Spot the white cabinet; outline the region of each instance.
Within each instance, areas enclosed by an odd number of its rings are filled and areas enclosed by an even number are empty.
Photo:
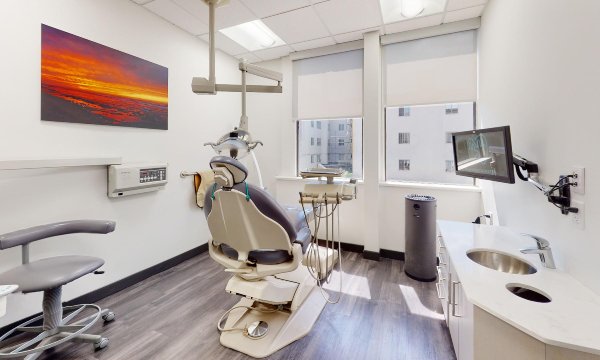
[[[441,299],[442,305],[456,355],[459,360],[474,360],[473,327],[473,306],[468,300],[464,293],[462,286],[454,268],[451,259],[448,257],[442,237],[438,237],[438,256],[440,264],[438,268],[438,296]]]

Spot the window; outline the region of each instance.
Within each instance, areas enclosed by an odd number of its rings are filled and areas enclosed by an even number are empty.
[[[343,131],[345,128],[345,124],[339,124],[338,126],[338,130],[341,131]]]
[[[409,171],[410,169],[410,160],[402,159],[400,159],[399,162],[399,171]]]
[[[321,129],[315,128],[311,128],[310,124],[311,120],[298,120],[297,125],[298,133],[297,149],[298,163],[298,172],[314,167],[318,162],[327,167],[336,167],[344,169],[348,172],[347,177],[362,178],[362,118],[349,118],[347,119],[324,119],[316,121],[316,123],[322,122]],[[321,148],[314,148],[310,146],[311,140],[316,138],[316,145],[325,145]],[[344,132],[339,132],[340,125],[344,125]]]
[[[398,110],[399,116],[402,117],[406,117],[410,116],[410,107],[400,107]]]
[[[474,111],[475,103],[471,102],[452,104],[459,110],[449,119],[445,114],[446,104],[411,106],[411,119],[400,116],[399,107],[387,107],[385,124],[386,138],[386,181],[410,181],[432,183],[455,184],[473,184],[473,180],[467,177],[457,176],[454,172],[454,164],[449,162],[453,157],[453,149],[447,143],[452,141],[451,133],[472,130],[475,124]]]
[[[321,121],[317,121],[316,123],[317,129],[321,129]]]
[[[450,143],[451,145],[452,141],[452,132],[446,132],[446,143]]]
[[[317,143],[316,141],[317,146],[321,146],[321,139],[319,136],[317,139]],[[318,128],[320,128],[319,126]]]
[[[314,139],[315,138],[311,137],[311,141],[309,142],[311,142],[311,146],[314,145]]]
[[[410,133],[406,132],[400,132],[402,133],[398,133],[398,143],[401,144],[410,144]]]
[[[448,104],[447,106],[446,104],[445,113],[446,115],[453,114],[458,114],[458,105],[456,104]]]
[[[311,128],[314,128],[315,122],[313,121],[311,121]]]

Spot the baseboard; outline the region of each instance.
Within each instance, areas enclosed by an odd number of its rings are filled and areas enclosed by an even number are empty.
[[[63,303],[63,306],[82,304],[91,304],[132,286],[137,283],[157,274],[167,270],[183,262],[208,251],[208,244],[204,244],[167,260],[131,275],[113,283]],[[0,330],[0,336],[22,323],[40,315],[41,312],[26,318],[4,326]]]
[[[370,260],[374,260],[379,261],[380,258],[385,258],[403,261],[405,260],[405,253],[398,251],[384,249],[380,249],[379,253],[371,251],[365,251],[363,245],[359,245],[350,243],[346,243],[342,242],[341,245],[343,251],[347,251],[352,252],[359,253],[363,254],[363,257]],[[325,240],[319,239],[319,246],[325,246],[326,244]],[[337,248],[337,241],[335,244],[335,248]]]
[[[363,250],[363,258],[370,260],[379,261],[380,259],[380,253],[366,250]]]
[[[380,249],[380,256],[384,258],[399,260],[404,261],[405,259],[405,253],[403,252],[396,251],[384,249]]]

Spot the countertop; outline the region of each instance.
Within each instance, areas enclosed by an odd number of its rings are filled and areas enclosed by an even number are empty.
[[[570,275],[559,269],[548,269],[543,267],[538,254],[521,254],[520,249],[537,246],[533,239],[518,234],[505,227],[481,225],[448,221],[438,221],[438,226],[451,261],[468,300],[475,305],[533,337],[547,344],[600,355],[600,296],[583,285]],[[537,269],[536,273],[527,275],[509,274],[487,268],[472,261],[465,254],[471,249],[491,249],[512,255],[532,265]],[[550,303],[539,303],[526,300],[512,294],[505,288],[508,283],[523,284],[540,290],[552,299]]]

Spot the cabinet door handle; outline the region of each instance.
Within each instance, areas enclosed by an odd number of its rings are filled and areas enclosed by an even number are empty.
[[[442,272],[440,267],[438,265],[437,267],[438,277],[438,281],[436,284],[437,293],[438,297],[440,300],[445,299],[445,295],[443,295],[443,290],[442,292],[443,287],[442,286],[445,279],[445,278],[442,277]]]
[[[456,285],[459,284],[460,284],[460,282],[452,281],[452,302],[451,300],[452,308],[452,315],[455,317],[461,317],[461,315],[458,315],[456,311],[456,308],[458,304],[456,301]]]

